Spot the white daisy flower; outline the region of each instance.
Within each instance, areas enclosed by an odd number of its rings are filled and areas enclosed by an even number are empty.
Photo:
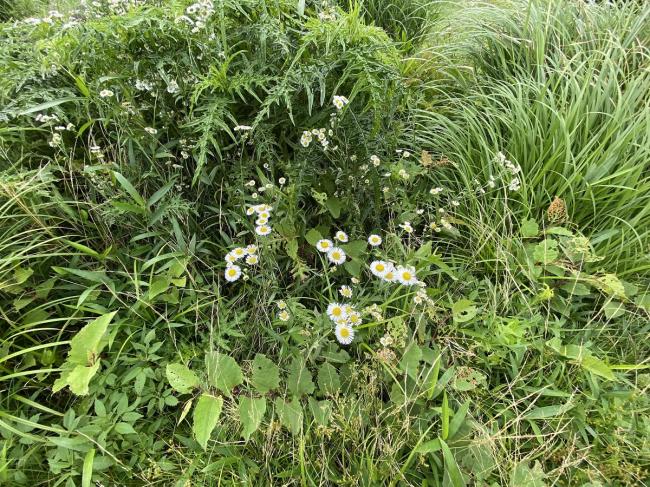
[[[257,250],[258,249],[256,245],[252,244],[249,244],[245,249],[246,253],[249,255],[251,255],[256,254]]]
[[[414,229],[410,223],[410,222],[407,221],[402,224],[399,225],[404,231],[408,233],[412,233]]]
[[[381,161],[380,161],[379,157],[375,155],[371,155],[370,158],[370,160],[375,168],[379,166]]]
[[[337,110],[340,110],[349,103],[349,101],[346,97],[342,96],[335,95],[333,98],[333,103]]]
[[[259,235],[262,236],[266,236],[270,234],[272,230],[270,226],[266,225],[260,225],[255,228],[255,232]]]
[[[354,329],[347,324],[343,323],[338,323],[335,328],[335,335],[340,344],[349,345],[353,341],[354,337]]]
[[[241,275],[241,269],[239,266],[235,265],[231,265],[226,268],[225,273],[225,277],[228,282],[233,282],[237,280],[238,280]]]
[[[284,309],[278,313],[278,317],[281,321],[285,322],[289,320],[290,316],[287,310],[285,309]]]
[[[270,214],[268,211],[262,211],[258,213],[258,218],[262,218],[266,219],[270,218],[271,215]]]
[[[283,310],[287,308],[287,304],[286,303],[284,300],[278,300],[276,304],[279,309]]]
[[[260,225],[266,225],[268,222],[268,218],[258,218],[257,220],[256,218],[255,224],[259,226]]]
[[[361,315],[360,313],[355,311],[355,312],[350,313],[348,316],[348,322],[350,326],[354,327],[359,325],[362,324],[362,320]]]
[[[413,267],[403,266],[399,266],[396,270],[397,279],[401,284],[406,285],[412,285],[417,284],[418,280],[417,279],[415,270]]]
[[[382,277],[383,280],[387,282],[396,282],[396,278],[395,269],[391,269],[383,276]]]
[[[380,277],[384,277],[388,272],[393,270],[393,265],[388,262],[382,261],[373,261],[370,265],[370,269],[373,275]]]
[[[241,247],[237,247],[231,251],[232,255],[238,260],[246,256],[246,251],[245,249]]]
[[[100,97],[103,98],[109,98],[114,96],[114,92],[108,89],[103,89],[99,94]]]
[[[237,259],[235,255],[231,252],[230,252],[225,256],[224,260],[229,264],[233,264]]]
[[[348,242],[349,239],[347,234],[345,232],[341,231],[337,231],[335,235],[335,238],[339,241],[344,243]]]
[[[341,319],[345,320],[347,317],[347,313],[344,306],[338,303],[330,303],[327,308],[326,312],[330,319],[334,321],[341,320]]]
[[[246,214],[249,216],[253,215],[255,212],[255,211],[254,207],[250,207],[246,210]]]
[[[433,188],[429,191],[431,195],[436,195],[440,193],[442,193],[443,189],[442,187],[435,187]]]
[[[379,235],[373,234],[371,234],[368,238],[368,242],[371,246],[376,247],[382,244],[382,239]]]
[[[337,265],[343,264],[346,260],[346,254],[341,248],[337,247],[333,247],[327,254],[328,259],[333,263]]]
[[[332,241],[328,239],[320,239],[316,244],[316,248],[321,252],[328,252],[332,249],[333,245]]]
[[[282,177],[280,177],[278,181],[278,182],[282,187],[286,182],[286,178]]]
[[[246,264],[251,265],[255,265],[258,263],[259,259],[257,255],[248,255],[245,260]]]
[[[353,292],[351,287],[346,285],[344,285],[339,288],[339,292],[343,297],[350,298],[352,297]]]
[[[150,127],[145,127],[145,129],[144,130],[150,134],[153,135],[157,134],[157,129]]]

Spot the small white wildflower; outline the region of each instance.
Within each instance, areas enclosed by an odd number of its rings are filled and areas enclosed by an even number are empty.
[[[443,190],[443,188],[441,187],[434,187],[436,188],[431,188],[431,190],[429,191],[431,195],[435,195],[440,194]]]
[[[266,225],[260,225],[255,228],[255,232],[259,235],[262,236],[266,236],[270,234],[272,230],[270,226]]]
[[[329,252],[333,246],[333,244],[331,240],[327,239],[320,239],[316,244],[316,248],[321,252]]]
[[[412,267],[407,267],[399,266],[396,270],[397,279],[401,284],[406,285],[415,285],[418,281],[416,275],[415,269]]]
[[[337,247],[333,247],[327,254],[328,259],[334,264],[338,265],[343,264],[346,260],[346,254],[341,248]]]
[[[349,238],[347,234],[345,232],[341,231],[337,231],[335,235],[335,239],[343,243],[344,243],[348,242]]]
[[[399,225],[404,231],[408,233],[412,233],[414,230],[410,222],[407,221]]]
[[[278,181],[279,185],[282,186],[285,184],[286,184],[286,178],[282,177],[280,177]]]
[[[381,162],[378,156],[374,155],[370,155],[370,160],[373,165],[373,166],[377,167],[379,166]]]
[[[287,310],[285,309],[278,313],[278,317],[281,321],[285,322],[289,320],[290,318],[290,316]]]
[[[237,280],[238,280],[241,275],[241,269],[239,266],[235,265],[231,265],[226,268],[225,275],[225,277],[228,282],[233,282]]]
[[[373,234],[371,234],[368,238],[368,242],[371,246],[376,247],[382,244],[382,239],[379,235]]]
[[[344,323],[338,323],[335,328],[335,335],[340,344],[349,345],[353,341],[354,337],[354,332],[353,328],[349,325]]]
[[[114,96],[114,92],[108,89],[103,89],[105,90],[100,91],[99,96],[102,98],[109,98]]]
[[[383,261],[373,261],[370,265],[370,269],[373,275],[380,277],[384,277],[387,273],[393,269],[393,265],[391,263]]]
[[[352,288],[350,286],[344,285],[339,288],[339,292],[343,297],[347,298],[351,298],[353,294]]]
[[[344,107],[349,103],[348,99],[346,97],[342,96],[335,95],[333,98],[333,103],[337,110],[341,110]]]
[[[152,135],[154,135],[158,133],[157,129],[150,127],[145,127],[145,131]]]

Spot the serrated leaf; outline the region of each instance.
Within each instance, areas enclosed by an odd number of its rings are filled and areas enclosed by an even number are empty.
[[[257,398],[241,397],[239,403],[239,409],[240,421],[242,425],[242,436],[246,442],[250,437],[259,427],[266,411],[267,402],[265,398]]]
[[[335,367],[328,363],[324,363],[319,367],[317,380],[320,391],[326,395],[334,395],[340,388],[340,380],[339,375]]]
[[[205,358],[209,384],[223,392],[226,396],[230,397],[233,388],[242,383],[243,379],[241,368],[233,358],[222,353],[216,352],[208,352]]]
[[[527,238],[536,237],[539,233],[539,226],[535,220],[531,219],[525,219],[522,223],[520,230],[522,237]]]
[[[88,366],[94,364],[106,343],[105,336],[108,326],[116,312],[112,312],[103,315],[97,318],[82,328],[71,340],[71,348],[68,355],[67,362],[76,365]]]
[[[304,361],[296,356],[293,360],[289,368],[289,373],[287,379],[287,386],[289,390],[293,395],[298,396],[305,394],[310,394],[314,391],[315,387],[312,379],[312,375],[305,365]]]
[[[78,365],[62,373],[60,378],[56,380],[53,386],[53,392],[57,392],[67,385],[74,394],[82,396],[88,394],[90,381],[100,368],[100,363],[98,360],[95,364],[89,367]]]
[[[302,426],[303,414],[302,407],[297,397],[293,397],[292,402],[285,402],[282,398],[277,397],[274,402],[275,410],[279,417],[281,424],[287,428],[294,435],[300,433]]]
[[[184,364],[176,363],[167,364],[166,369],[166,376],[171,387],[179,393],[184,394],[191,392],[192,390],[200,385],[200,381],[197,375],[186,366]]]
[[[217,424],[222,410],[223,400],[221,396],[217,397],[206,394],[200,396],[193,413],[193,426],[192,430],[197,441],[205,451],[207,448],[207,444],[213,430]]]
[[[259,393],[264,394],[278,387],[280,382],[279,369],[277,365],[266,357],[264,354],[257,354],[254,359],[252,365],[252,372],[251,383],[253,386]]]
[[[535,261],[543,264],[547,265],[553,262],[557,259],[559,255],[558,249],[558,242],[553,239],[546,238],[546,239],[539,243],[534,247],[533,254]]]

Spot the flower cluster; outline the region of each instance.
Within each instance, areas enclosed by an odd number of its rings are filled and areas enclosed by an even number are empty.
[[[337,339],[341,344],[348,345],[353,341],[356,327],[362,324],[362,320],[361,313],[352,305],[335,302],[333,302],[328,305],[326,312],[328,316],[335,326],[335,335]]]
[[[262,236],[266,236],[271,233],[272,229],[269,223],[269,220],[271,216],[272,207],[266,204],[260,204],[248,208],[246,211],[247,215],[256,215],[255,225],[256,223],[255,231],[257,235]]]
[[[392,262],[380,260],[374,260],[369,266],[372,274],[386,282],[395,282],[406,286],[419,285],[421,281],[418,281],[415,268],[411,266],[396,265]]]
[[[340,265],[345,263],[347,257],[345,251],[341,248],[335,245],[333,241],[329,239],[321,239],[316,244],[317,250],[327,255],[328,260],[335,265]],[[348,242],[349,238],[346,233],[342,231],[338,231],[335,236],[335,240],[342,243]]]
[[[344,96],[335,95],[333,98],[333,103],[336,109],[338,110],[342,110],[349,102],[349,100]]]
[[[496,156],[497,162],[507,171],[514,177],[509,181],[508,189],[511,191],[518,191],[521,186],[521,181],[517,174],[521,171],[521,167],[519,164],[515,164],[506,158],[506,157],[503,153],[499,151]]]
[[[235,263],[241,260],[250,266],[255,265],[259,262],[259,258],[257,254],[257,245],[249,245],[245,247],[238,246],[226,254],[225,258],[226,264],[225,277],[228,282],[233,282],[238,280],[242,274],[242,270],[240,266]]]
[[[282,300],[281,300],[276,303],[279,310],[278,315],[278,319],[279,319],[284,322],[288,321],[290,319],[290,315],[287,306],[286,302]]]
[[[203,28],[204,28],[208,20],[214,13],[214,5],[212,0],[200,0],[195,3],[187,7],[185,11],[185,15],[181,16],[176,19],[177,23],[183,22],[192,27],[191,32],[194,33],[198,32]]]
[[[334,131],[331,129],[328,130],[324,128],[317,129],[315,128],[310,131],[303,131],[300,142],[303,147],[308,147],[312,142],[314,135],[325,149],[329,146],[329,140],[327,139],[327,135],[332,136]]]

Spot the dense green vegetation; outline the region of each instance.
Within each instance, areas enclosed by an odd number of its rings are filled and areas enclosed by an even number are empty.
[[[302,0],[109,0],[91,1],[0,0],[0,485],[252,485],[575,486],[646,485],[650,475],[650,6],[553,0],[311,2]]]

